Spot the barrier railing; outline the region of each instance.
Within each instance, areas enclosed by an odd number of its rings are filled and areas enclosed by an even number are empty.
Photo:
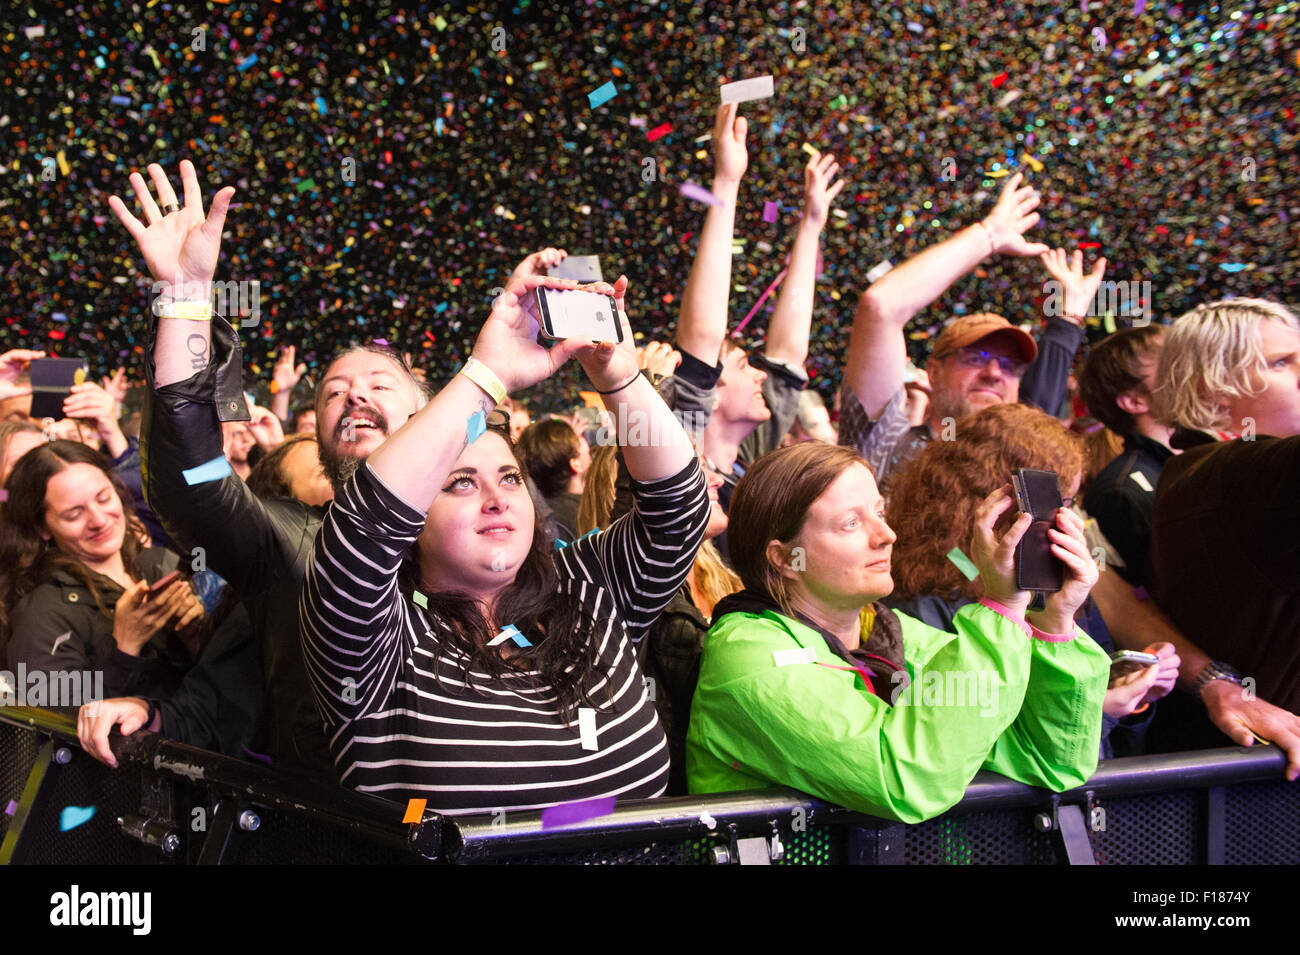
[[[449,818],[428,811],[417,825],[402,822],[405,807],[270,767],[235,760],[146,733],[113,741],[119,769],[105,767],[79,749],[73,720],[59,712],[6,706],[0,712],[0,859],[4,863],[177,863],[210,864],[400,862],[499,863],[503,862],[870,864],[1300,863],[1300,785],[1284,781],[1285,755],[1274,747],[1232,748],[1106,761],[1084,787],[1057,795],[985,772],[978,775],[959,804],[943,816],[918,825],[904,825],[844,810],[787,789],[620,802],[612,813],[558,828],[547,828],[538,812],[505,812]]]

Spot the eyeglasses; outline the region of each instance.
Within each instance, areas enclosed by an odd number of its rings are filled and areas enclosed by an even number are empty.
[[[958,366],[969,369],[984,368],[992,361],[996,361],[1003,374],[1017,378],[1021,377],[1027,367],[1026,363],[1010,357],[996,354],[983,349],[963,348],[955,352],[949,352],[939,357],[943,358],[955,356]]]

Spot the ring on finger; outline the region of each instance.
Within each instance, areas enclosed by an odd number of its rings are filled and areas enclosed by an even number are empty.
[[[174,202],[165,204],[162,209],[164,215],[179,211],[182,207],[177,203]]]

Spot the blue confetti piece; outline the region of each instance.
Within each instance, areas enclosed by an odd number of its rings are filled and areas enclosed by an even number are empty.
[[[58,312],[54,312],[51,317],[55,321],[61,322],[65,322],[69,319],[66,313]]]
[[[1096,175],[1096,171],[1091,160],[1087,160],[1086,165],[1090,173],[1095,176]]]
[[[60,830],[65,832],[89,821],[96,814],[96,807],[82,807],[70,805],[62,809],[60,815]]]
[[[607,102],[617,94],[617,88],[613,82],[609,81],[596,89],[588,93],[589,103],[593,109]]]
[[[192,486],[219,480],[232,473],[228,460],[223,456],[219,456],[205,463],[190,469],[183,470],[182,474],[187,483]]]
[[[504,628],[501,633],[516,644],[517,646],[522,648],[531,647],[532,645],[512,623]]]
[[[467,422],[467,444],[472,444],[486,432],[486,417],[483,411],[480,409],[470,416]]]
[[[110,98],[110,103],[114,105],[125,106],[131,105],[131,100],[127,97],[119,95],[115,95]]]
[[[442,117],[435,117],[435,132],[440,135],[444,129],[444,121]]]
[[[327,112],[327,108],[325,100],[321,97],[316,97],[315,104],[318,111],[321,115],[325,115]]]
[[[1223,270],[1232,273],[1236,273],[1247,269],[1250,265],[1243,263],[1220,263],[1219,267]]]
[[[258,56],[255,52],[237,65],[237,70],[243,72],[258,62]]]

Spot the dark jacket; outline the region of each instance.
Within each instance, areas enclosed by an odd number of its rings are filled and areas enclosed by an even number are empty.
[[[673,598],[644,638],[636,646],[636,655],[647,680],[657,713],[667,738],[671,763],[668,787],[664,795],[686,795],[685,742],[689,721],[691,703],[698,680],[701,654],[710,623],[692,602],[688,583]]]
[[[1083,499],[1084,510],[1097,521],[1102,532],[1124,562],[1124,566],[1115,568],[1127,582],[1136,586],[1144,584],[1155,491],[1165,464],[1173,454],[1170,448],[1142,435],[1134,434],[1124,437],[1124,451],[1099,473]]]
[[[11,637],[7,647],[8,668],[15,671],[21,662],[28,671],[102,671],[104,698],[135,696],[160,699],[174,693],[191,662],[184,646],[170,631],[161,631],[134,657],[119,650],[113,637],[113,609],[124,590],[108,577],[97,577],[102,611],[89,588],[66,570],[56,569],[49,578],[21,599],[10,614]],[[177,555],[160,547],[143,550],[135,568],[146,580],[155,581],[179,566]]]
[[[1147,590],[1185,636],[1214,660],[1228,662],[1254,681],[1257,697],[1294,712],[1300,712],[1300,437],[1220,441],[1199,432],[1178,432],[1173,445],[1188,449],[1167,461],[1155,497]],[[1225,745],[1224,736],[1208,734],[1208,745]],[[1205,737],[1191,744],[1207,745]]]
[[[232,327],[218,316],[212,320],[212,362],[189,379],[157,389],[152,353],[156,319],[151,317],[145,364],[149,385],[141,427],[141,456],[145,495],[184,554],[201,547],[205,564],[223,577],[243,601],[261,646],[266,686],[266,746],[274,763],[334,778],[320,718],[306,678],[298,636],[298,597],[312,545],[323,519],[324,509],[289,500],[261,501],[233,473],[218,481],[189,485],[182,472],[224,455],[220,421],[249,418],[240,388],[241,347]]]

